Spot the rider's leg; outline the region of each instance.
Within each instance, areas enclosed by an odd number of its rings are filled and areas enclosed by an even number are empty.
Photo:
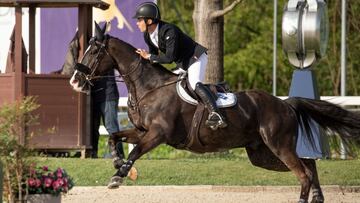
[[[199,59],[190,66],[187,71],[188,73],[188,77],[189,83],[191,87],[200,98],[202,102],[203,103],[204,103],[209,112],[209,116],[207,122],[206,120],[206,125],[210,127],[211,129],[216,130],[218,127],[223,128],[227,126],[227,125],[220,113],[216,105],[216,102],[213,96],[211,91],[206,88],[201,82],[204,81],[207,62],[207,56],[204,52],[199,58]]]
[[[199,96],[201,100],[205,105],[209,112],[209,115],[207,120],[205,124],[213,130],[217,130],[217,128],[225,128],[227,125],[224,118],[222,117],[218,108],[217,108],[215,99],[210,90],[205,86],[201,83],[200,82],[196,84],[195,93]]]

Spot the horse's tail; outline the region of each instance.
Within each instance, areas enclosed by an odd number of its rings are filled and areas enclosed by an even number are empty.
[[[285,99],[285,102],[291,105],[295,111],[297,115],[298,120],[301,121],[301,126],[306,132],[308,136],[311,136],[309,139],[312,140],[312,133],[310,126],[311,119],[317,122],[322,129],[326,130],[330,130],[339,134],[342,139],[347,142],[358,141],[360,140],[360,115],[356,113],[346,110],[341,107],[326,101],[295,97]]]

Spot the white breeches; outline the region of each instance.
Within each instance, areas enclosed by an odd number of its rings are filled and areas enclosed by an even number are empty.
[[[192,89],[195,90],[195,87],[198,82],[203,82],[205,78],[205,74],[208,60],[208,57],[206,53],[203,53],[196,62],[195,62],[189,67],[187,71],[188,77],[189,82]],[[178,69],[173,73],[179,74],[185,70],[179,69]]]

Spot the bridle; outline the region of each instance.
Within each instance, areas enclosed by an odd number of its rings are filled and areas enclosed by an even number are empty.
[[[92,46],[97,46],[98,50],[96,54],[94,62],[89,67],[81,63],[77,63],[75,66],[75,70],[77,70],[79,74],[83,76],[85,80],[84,84],[85,86],[87,82],[90,86],[94,85],[92,81],[93,80],[103,78],[125,78],[129,77],[140,67],[141,61],[141,56],[139,56],[139,60],[137,60],[137,64],[128,72],[124,74],[119,71],[119,76],[97,76],[96,77],[95,72],[99,66],[99,64],[102,58],[101,57],[103,53],[104,53],[109,56],[113,60],[113,64],[117,64],[113,58],[109,53],[107,50],[107,44],[109,37],[108,35],[105,35],[105,39],[101,42],[97,40],[96,41],[96,37],[91,38],[89,42],[90,45],[88,49],[85,53],[81,61],[85,58],[86,55],[88,50],[90,50]],[[124,82],[124,80],[116,80],[116,82]]]
[[[106,44],[107,40],[105,38],[104,42],[100,42],[96,40],[96,37],[92,37],[89,42],[90,46],[88,48],[85,52],[83,57],[82,58],[80,63],[76,63],[74,69],[85,79],[84,86],[85,86],[87,82],[90,86],[95,86],[92,82],[92,80],[96,79],[103,76],[95,76],[95,72],[99,66],[100,60],[100,54],[104,52],[108,55],[109,55],[108,51],[106,49]],[[83,64],[82,63],[88,52],[91,48],[94,45],[98,47],[98,50],[94,61],[89,67]]]
[[[93,45],[98,46],[98,50],[96,54],[95,60],[89,67],[81,63],[77,63],[74,68],[85,78],[85,82],[83,86],[85,86],[87,82],[89,85],[93,86],[93,84],[91,80],[108,77],[119,77],[119,76],[97,76],[96,77],[95,72],[99,66],[99,64],[101,60],[100,55],[101,57],[103,52],[104,53],[109,56],[113,60],[113,64],[117,64],[115,60],[109,53],[107,50],[107,44],[109,37],[108,35],[103,36],[106,37],[101,42],[96,40],[96,37],[94,37],[89,41],[90,46],[85,53],[81,61],[84,59],[87,53],[91,48]],[[156,87],[148,91],[136,100],[135,104],[136,108],[140,102],[141,101],[150,93],[158,89],[175,83],[179,81],[184,79],[183,77],[179,77],[178,79],[173,81],[167,82],[164,84],[158,87]],[[126,73],[122,73],[119,71],[120,77],[124,78],[128,78],[130,79],[131,75],[135,73],[140,66],[143,70],[143,68],[141,65],[142,58],[139,55],[139,59],[132,69],[128,72]],[[137,78],[131,80],[133,82],[139,78],[141,77],[141,73]],[[122,80],[118,82],[124,82],[126,81]]]

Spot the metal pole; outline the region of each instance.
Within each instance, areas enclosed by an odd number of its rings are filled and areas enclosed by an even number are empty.
[[[277,70],[277,7],[278,1],[276,0],[274,0],[274,5],[273,22],[273,95],[276,96],[277,94],[276,90],[277,88],[277,83],[276,85],[277,78],[276,74]]]
[[[341,5],[341,96],[346,96],[346,10],[347,12],[346,4],[346,0],[342,0]],[[344,143],[341,140],[340,149],[340,158],[342,159],[346,159],[346,155],[347,156]]]
[[[341,13],[341,96],[346,96],[346,0],[342,0]]]
[[[1,160],[0,163],[0,203],[4,202],[2,201],[3,191],[3,166]]]

